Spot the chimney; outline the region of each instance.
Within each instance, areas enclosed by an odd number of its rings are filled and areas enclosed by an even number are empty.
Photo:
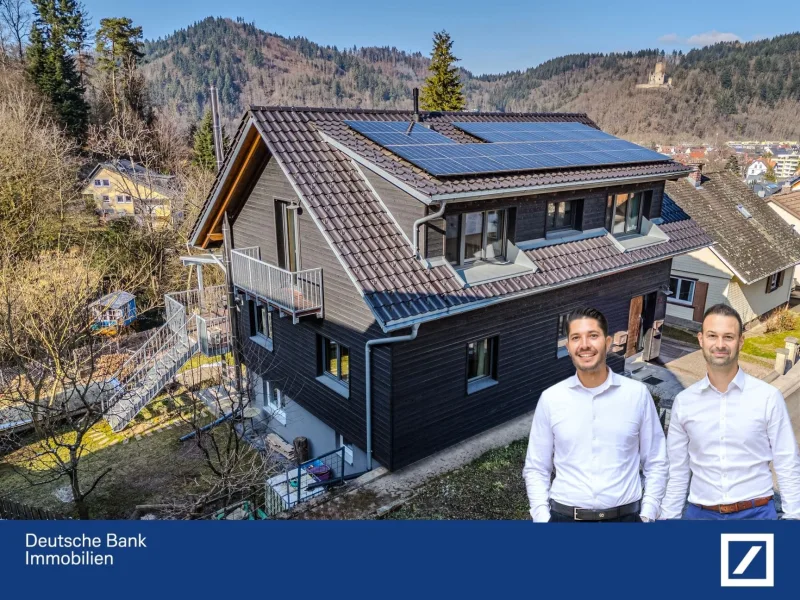
[[[693,184],[695,188],[699,188],[702,183],[702,169],[705,163],[698,162],[694,162],[689,164],[690,167],[692,167],[692,172],[688,176],[689,181]]]
[[[415,87],[413,90],[413,102],[414,122],[420,122],[419,107],[419,89]]]
[[[216,161],[217,171],[220,171],[224,158],[224,153],[222,135],[219,112],[217,90],[215,86],[211,86],[210,90],[212,114],[212,127]]]

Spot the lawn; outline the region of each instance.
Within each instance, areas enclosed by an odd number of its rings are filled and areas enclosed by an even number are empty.
[[[201,491],[198,487],[205,467],[205,462],[194,444],[180,442],[178,438],[192,429],[176,418],[169,405],[174,400],[163,398],[148,405],[129,427],[115,434],[103,420],[90,430],[86,456],[80,462],[88,474],[98,473],[108,467],[113,468],[89,497],[90,514],[93,519],[128,519],[137,505],[165,503]],[[55,493],[69,484],[65,478],[33,487],[10,463],[22,452],[35,448],[37,443],[31,433],[23,439],[23,446],[13,453],[0,457],[0,495],[32,506],[49,509],[60,514],[75,516],[72,503],[59,500]],[[46,474],[46,465],[38,464],[39,474]],[[66,431],[64,436],[75,435]]]
[[[466,466],[436,478],[425,484],[414,498],[386,517],[392,519],[477,519],[524,520],[530,518],[528,502],[522,477],[522,471],[527,445],[527,439],[515,441],[508,446],[488,452]]]
[[[800,339],[800,329],[776,332],[750,337],[746,337],[743,345],[742,352],[754,356],[770,359],[776,358],[776,349],[784,347],[784,341],[786,337],[795,337]]]

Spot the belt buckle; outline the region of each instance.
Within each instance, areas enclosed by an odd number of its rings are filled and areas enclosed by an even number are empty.
[[[575,521],[581,521],[584,519],[580,519],[577,515],[579,509],[576,507],[574,507],[573,512],[573,517]]]

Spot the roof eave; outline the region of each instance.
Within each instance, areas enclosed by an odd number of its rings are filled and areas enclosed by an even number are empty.
[[[416,324],[420,324],[479,309],[484,307],[538,294],[574,285],[648,265],[711,246],[712,242],[669,253],[659,257],[630,264],[620,268],[584,276],[551,285],[534,288],[502,296],[490,298],[426,313],[412,317],[387,322],[382,328],[386,332],[391,332],[409,327]]]

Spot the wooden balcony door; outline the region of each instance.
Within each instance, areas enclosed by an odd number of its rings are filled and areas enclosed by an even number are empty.
[[[278,264],[280,268],[293,272],[299,271],[299,251],[298,242],[299,232],[297,214],[297,207],[292,207],[289,202],[276,200],[276,225]]]

